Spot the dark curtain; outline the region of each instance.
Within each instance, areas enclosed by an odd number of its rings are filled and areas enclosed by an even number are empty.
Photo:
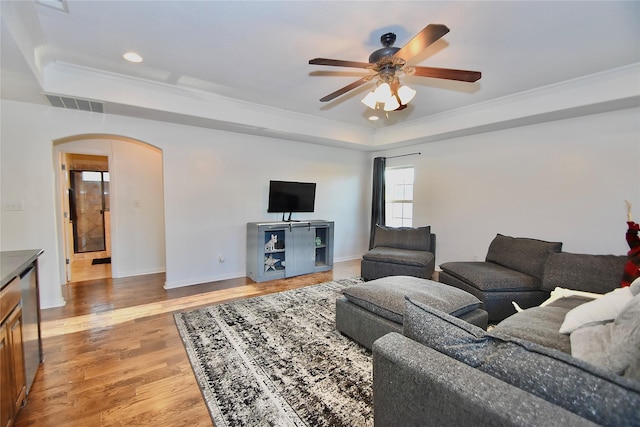
[[[376,225],[385,225],[385,176],[386,158],[382,157],[378,157],[374,159],[373,168],[372,204],[370,239],[369,250],[373,247],[375,229]]]

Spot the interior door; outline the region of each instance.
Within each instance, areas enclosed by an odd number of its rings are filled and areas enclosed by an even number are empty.
[[[95,171],[84,171],[72,170],[70,178],[71,182],[69,197],[71,219],[73,226],[74,252],[78,253],[102,251],[106,250],[104,213],[105,209],[105,172]]]

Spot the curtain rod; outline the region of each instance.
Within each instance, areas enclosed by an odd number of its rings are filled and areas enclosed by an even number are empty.
[[[412,153],[399,155],[388,157],[386,157],[386,159],[390,159],[402,157],[416,155],[421,155],[421,152],[414,152],[416,153]]]

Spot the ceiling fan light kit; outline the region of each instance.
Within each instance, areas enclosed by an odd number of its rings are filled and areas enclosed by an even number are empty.
[[[401,104],[407,105],[416,95],[416,90],[413,89],[407,86],[403,85],[398,89],[397,94],[400,100]]]
[[[373,91],[368,93],[361,101],[363,103],[368,107],[375,110],[380,107],[380,103],[384,105],[382,108],[386,111],[392,111],[397,110],[402,106],[406,106],[414,97],[417,91],[405,85],[400,86],[397,90],[393,90],[389,84],[385,82],[378,85],[378,87]],[[396,77],[394,86],[396,87],[400,84],[398,79]]]
[[[399,108],[400,107],[400,103],[394,98],[390,98],[392,99],[390,100],[384,104],[384,110],[388,112],[391,111],[393,111]]]
[[[378,101],[378,100],[374,92],[372,91],[367,94],[361,101],[363,103],[368,107],[372,109],[376,109]]]
[[[401,84],[395,72],[402,72],[409,76],[413,76],[437,78],[468,82],[475,82],[481,78],[481,72],[473,71],[404,65],[412,58],[445,35],[449,30],[446,26],[439,24],[429,24],[402,48],[392,47],[397,37],[392,33],[382,34],[380,41],[384,47],[375,51],[369,56],[369,63],[321,58],[316,58],[309,61],[310,65],[322,65],[360,68],[372,70],[375,74],[370,74],[320,99],[321,102],[326,102],[334,99],[372,80],[377,77],[377,87],[360,101],[373,110],[382,107],[386,112],[403,110],[416,94],[416,90]]]
[[[387,83],[382,83],[375,89],[374,94],[378,102],[385,103],[389,101],[392,97],[391,86]]]

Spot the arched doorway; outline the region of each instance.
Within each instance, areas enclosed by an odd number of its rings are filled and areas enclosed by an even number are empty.
[[[58,228],[60,255],[65,282],[111,277],[124,277],[165,271],[163,178],[162,163],[162,150],[141,141],[119,136],[101,135],[78,135],[57,140],[53,143],[54,155],[58,172],[57,177],[59,223]]]

